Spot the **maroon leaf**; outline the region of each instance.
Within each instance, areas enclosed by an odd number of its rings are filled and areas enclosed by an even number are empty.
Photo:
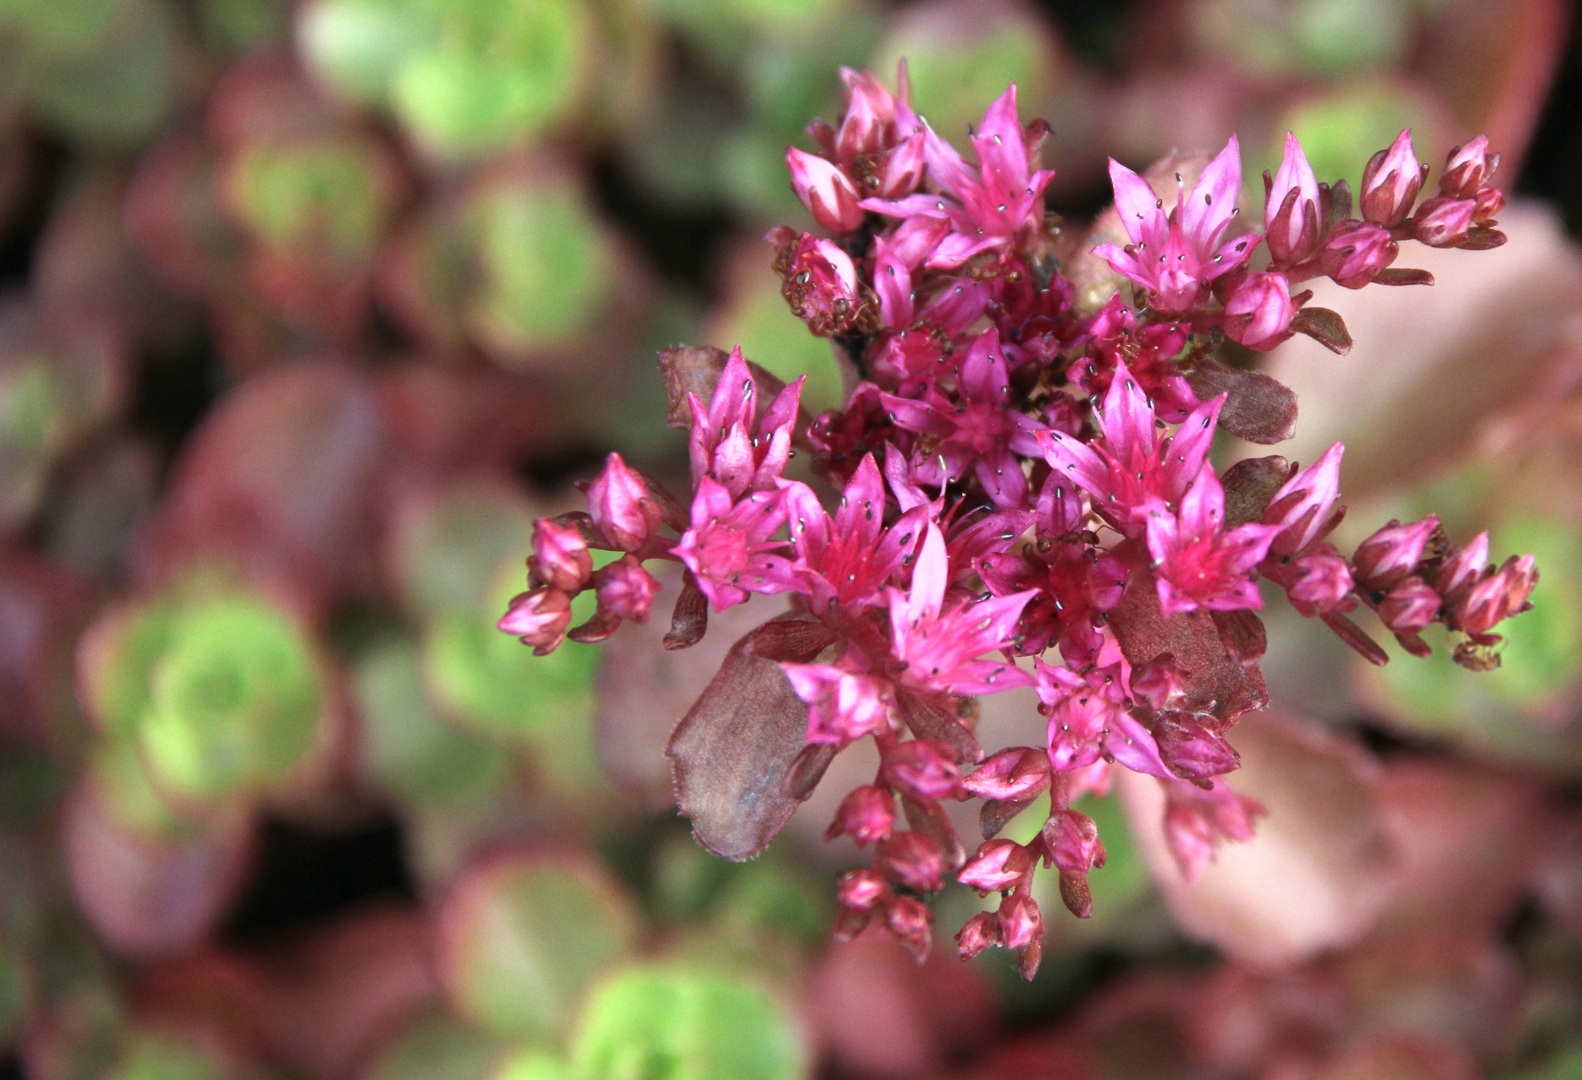
[[[1211,356],[1201,360],[1187,378],[1198,398],[1206,400],[1224,393],[1228,397],[1219,417],[1219,427],[1250,442],[1272,444],[1289,438],[1294,434],[1297,417],[1296,395],[1280,382],[1262,373],[1235,368]]]
[[[981,805],[979,819],[980,832],[985,840],[992,839],[1014,818],[1034,802],[1037,798],[1031,798],[1024,800],[985,800]]]
[[[1344,355],[1352,348],[1352,340],[1342,317],[1335,311],[1321,307],[1306,307],[1298,312],[1292,323],[1292,329],[1313,339],[1337,354]]]
[[[706,633],[708,618],[707,600],[691,572],[687,571],[673,610],[671,628],[662,641],[666,650],[684,649],[696,644]]]
[[[1256,664],[1244,664],[1226,645],[1213,618],[1207,612],[1197,611],[1165,617],[1161,610],[1154,575],[1145,564],[1134,568],[1118,606],[1110,613],[1110,621],[1125,657],[1134,665],[1141,665],[1169,652],[1185,677],[1184,696],[1189,710],[1214,715],[1227,726],[1245,711],[1265,707],[1268,697],[1263,678]]]
[[[960,718],[937,697],[901,691],[898,695],[898,702],[902,716],[908,728],[916,737],[944,741],[954,748],[960,761],[975,763],[983,759],[984,751],[974,736],[971,725],[976,716]]]
[[[1242,459],[1220,475],[1225,494],[1225,527],[1230,528],[1260,521],[1267,506],[1274,495],[1290,476],[1290,465],[1284,457],[1274,455],[1265,457]]]
[[[746,651],[751,655],[778,662],[809,663],[836,639],[835,632],[821,622],[802,619],[785,619],[766,623],[751,635],[746,645]]]
[[[1267,635],[1262,621],[1255,612],[1248,610],[1212,611],[1211,616],[1225,646],[1230,653],[1244,664],[1254,662],[1263,656],[1267,649]]]
[[[782,782],[781,789],[783,794],[800,802],[809,798],[827,770],[839,749],[829,744],[811,743],[804,746],[787,770]]]
[[[673,759],[678,807],[692,821],[694,835],[700,844],[718,856],[739,861],[760,853],[785,824],[800,800],[785,791],[785,779],[806,745],[806,707],[796,696],[777,662],[752,654],[751,648],[762,627],[738,640],[709,686],[674,731],[666,752]]]
[[[1394,286],[1417,285],[1431,285],[1435,282],[1433,275],[1426,270],[1407,268],[1385,268],[1374,279],[1375,284]]]
[[[669,399],[666,421],[670,427],[686,429],[691,425],[691,411],[687,395],[693,394],[706,404],[711,401],[718,380],[729,357],[725,351],[712,347],[678,346],[660,350],[658,361]],[[770,401],[786,384],[763,368],[749,361],[749,369],[757,384],[759,401]]]

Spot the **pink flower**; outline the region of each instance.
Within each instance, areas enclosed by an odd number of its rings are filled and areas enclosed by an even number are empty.
[[[1375,153],[1364,168],[1359,195],[1360,209],[1364,220],[1385,227],[1391,227],[1401,223],[1410,215],[1416,198],[1428,173],[1428,166],[1418,163],[1408,129],[1402,131],[1390,147]]]
[[[1320,264],[1325,274],[1344,287],[1358,290],[1368,284],[1393,262],[1398,252],[1398,245],[1391,237],[1389,231],[1381,226],[1362,221],[1347,221],[1332,229],[1319,256]]]
[[[841,76],[849,91],[848,106],[837,131],[818,120],[808,130],[832,160],[838,163],[860,190],[874,192],[884,198],[899,198],[913,193],[921,184],[925,169],[923,125],[908,104],[909,93],[904,61],[898,75],[898,94],[892,95],[870,71],[841,68]]]
[[[1414,572],[1430,539],[1439,527],[1438,516],[1431,516],[1419,522],[1403,525],[1394,520],[1365,539],[1358,547],[1352,561],[1355,579],[1367,590],[1386,591]]]
[[[1030,884],[1034,867],[1034,860],[1027,848],[1010,840],[998,839],[984,842],[973,856],[957,874],[957,881],[977,890],[982,894],[1007,890]]]
[[[1043,192],[1054,175],[1052,170],[1035,170],[1032,163],[1047,126],[1034,125],[1024,130],[1017,115],[1015,84],[988,108],[972,141],[978,157],[978,169],[969,168],[955,149],[925,128],[925,154],[929,176],[947,193],[942,196],[919,194],[901,200],[865,199],[861,206],[887,216],[905,219],[920,218],[948,223],[951,232],[936,244],[927,262],[933,268],[956,268],[980,252],[1009,250],[1043,224]]]
[[[1346,610],[1356,605],[1356,599],[1349,599],[1355,585],[1349,565],[1330,544],[1318,542],[1287,562],[1275,560],[1273,553],[1262,569],[1265,575],[1282,587],[1293,607],[1305,617],[1314,617],[1328,612]]]
[[[1135,771],[1162,777],[1171,775],[1161,760],[1154,736],[1131,715],[1116,669],[1091,669],[1081,673],[1035,660],[1037,692],[1048,719],[1046,736],[1049,761],[1054,772],[1066,772],[1086,767],[1105,757]]]
[[[843,800],[829,829],[825,834],[825,840],[832,840],[841,835],[849,835],[859,846],[886,841],[892,834],[896,818],[894,795],[885,788],[873,785],[866,785],[855,789]]]
[[[840,746],[870,734],[881,734],[889,730],[890,689],[884,680],[831,665],[782,663],[781,667],[798,698],[808,705],[807,741]]]
[[[1427,199],[1418,207],[1413,226],[1413,237],[1431,247],[1456,247],[1465,240],[1473,224],[1478,208],[1477,200],[1473,198],[1450,198],[1441,196]]]
[[[1244,841],[1253,837],[1253,820],[1267,812],[1260,803],[1232,792],[1221,780],[1205,790],[1183,780],[1171,780],[1163,783],[1167,798],[1164,827],[1167,843],[1186,881],[1190,884],[1195,882],[1219,845],[1226,840]]]
[[[851,180],[832,162],[789,146],[786,155],[793,191],[821,226],[838,235],[854,232],[861,226],[865,215],[859,203],[859,195]]]
[[[1034,593],[1030,591],[993,599],[944,602],[949,574],[944,538],[936,525],[929,523],[914,570],[910,591],[904,595],[894,588],[888,592],[894,657],[905,668],[900,681],[919,688],[974,696],[1031,684],[1032,678],[1005,660],[980,659],[988,652],[1004,649],[1014,635],[1019,614]]]
[[[535,554],[529,559],[529,568],[543,583],[573,593],[581,589],[588,581],[592,573],[592,556],[580,531],[573,526],[561,524],[553,519],[541,519],[536,522],[532,542]]]
[[[1226,301],[1224,324],[1227,336],[1249,348],[1267,352],[1293,335],[1291,325],[1298,309],[1290,294],[1290,285],[1284,274],[1277,272],[1254,272],[1246,276]]]
[[[1245,262],[1259,238],[1241,237],[1220,243],[1232,219],[1241,183],[1241,165],[1235,136],[1205,169],[1190,195],[1178,187],[1177,204],[1167,217],[1159,197],[1144,179],[1111,158],[1110,174],[1115,193],[1115,206],[1130,242],[1124,249],[1110,243],[1093,249],[1121,274],[1148,290],[1153,308],[1166,314],[1190,311],[1207,297],[1209,283]]]
[[[1480,135],[1450,151],[1440,181],[1441,195],[1458,199],[1477,199],[1500,164],[1501,154],[1489,152],[1488,137]]]
[[[1191,327],[1182,323],[1149,323],[1138,329],[1136,313],[1115,293],[1089,325],[1091,362],[1079,362],[1071,369],[1075,382],[1097,399],[1106,395],[1119,365],[1123,364],[1153,405],[1160,419],[1179,424],[1201,402],[1174,360],[1186,346]]]
[[[520,594],[513,598],[506,613],[496,624],[499,630],[519,637],[523,644],[533,647],[535,655],[543,655],[554,650],[563,640],[571,620],[570,599],[564,591],[550,586]]]
[[[991,328],[977,336],[962,365],[956,369],[957,395],[954,401],[935,386],[919,401],[882,393],[881,399],[899,428],[938,438],[938,458],[924,459],[916,475],[921,482],[934,485],[972,473],[998,506],[1020,507],[1026,504],[1027,486],[1019,457],[1038,455],[1037,433],[1043,429],[1036,421],[1011,406],[1009,378],[997,330]]]
[[[1216,610],[1262,609],[1262,600],[1253,581],[1255,567],[1263,560],[1279,527],[1248,523],[1227,531],[1224,527],[1224,492],[1211,466],[1205,466],[1182,500],[1177,513],[1156,504],[1147,522],[1147,544],[1153,558],[1162,611],[1167,615],[1201,609]]]
[[[1268,186],[1265,213],[1265,241],[1275,266],[1290,266],[1306,261],[1315,255],[1320,245],[1323,213],[1320,203],[1320,191],[1314,174],[1297,139],[1289,130],[1285,136],[1282,162]]]
[[[643,476],[625,465],[619,454],[611,453],[602,472],[588,487],[587,499],[590,516],[603,534],[616,548],[630,552],[639,550],[656,534],[662,517],[661,509],[650,493]]]
[[[779,492],[751,492],[736,504],[723,486],[706,476],[699,480],[691,511],[692,527],[683,534],[673,553],[694,573],[700,588],[718,611],[746,601],[748,593],[779,593],[796,587],[789,561],[783,554],[784,542],[771,539],[786,521],[783,499]]]
[[[599,611],[640,623],[647,621],[653,600],[660,588],[658,580],[644,568],[638,559],[629,554],[599,571],[596,576]]]
[[[792,541],[797,555],[793,570],[798,576],[798,590],[809,594],[813,612],[823,614],[835,604],[854,612],[884,603],[883,589],[902,568],[922,535],[922,512],[907,513],[887,530],[883,524],[886,502],[882,478],[871,455],[866,455],[848,484],[834,518],[827,515],[810,488],[798,482],[787,482],[784,488]]]
[[[815,335],[828,337],[848,332],[858,324],[864,309],[856,269],[849,256],[833,242],[803,233],[794,245],[777,256],[776,268],[784,263],[782,292],[793,313],[803,320]]]
[[[1097,420],[1102,440],[1089,444],[1058,430],[1039,433],[1038,440],[1047,462],[1061,475],[1066,475],[1093,498],[1093,510],[1129,537],[1143,533],[1151,501],[1175,505],[1202,468],[1225,397],[1221,395],[1191,411],[1174,436],[1163,435],[1156,426],[1155,411],[1124,363],[1118,363],[1116,374],[1104,398]]]
[[[1304,550],[1325,535],[1335,523],[1333,511],[1339,496],[1339,470],[1345,447],[1337,441],[1317,461],[1292,475],[1272,497],[1262,517],[1263,524],[1278,527],[1270,545],[1270,555],[1278,557],[1289,556]]]
[[[792,433],[796,420],[804,377],[783,388],[760,418],[757,411],[757,386],[738,346],[731,353],[706,411],[695,394],[688,393],[692,422],[688,439],[694,485],[707,476],[723,486],[733,499],[750,490],[774,490],[790,456]]]

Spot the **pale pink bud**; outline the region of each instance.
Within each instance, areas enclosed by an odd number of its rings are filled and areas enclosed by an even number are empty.
[[[1001,891],[1014,888],[1030,878],[1033,868],[1033,859],[1027,848],[1010,840],[998,839],[984,842],[975,854],[957,874],[957,881],[985,893]]]
[[[1530,606],[1528,600],[1539,578],[1533,555],[1519,557],[1511,557],[1498,572],[1476,583],[1464,593],[1452,612],[1455,625],[1468,634],[1477,635],[1486,634],[1502,620],[1525,610]]]
[[[1000,944],[999,921],[997,913],[984,911],[975,915],[966,922],[956,936],[960,956],[965,959],[978,955],[990,947]]]
[[[919,963],[925,961],[931,949],[931,932],[932,916],[927,906],[917,899],[910,897],[898,897],[888,904],[885,913],[886,925],[892,934],[896,936]]]
[[[1167,806],[1164,824],[1164,834],[1171,853],[1188,884],[1195,883],[1201,874],[1202,870],[1212,858],[1220,838],[1210,823],[1194,806],[1173,802]]]
[[[1199,722],[1190,712],[1165,713],[1154,734],[1161,758],[1170,772],[1179,777],[1192,780],[1201,780],[1231,772],[1239,766],[1239,756],[1225,739]]]
[[[1331,521],[1333,508],[1339,496],[1339,472],[1344,446],[1337,441],[1317,461],[1294,474],[1275,494],[1269,503],[1262,518],[1264,524],[1281,526],[1281,530],[1270,544],[1269,554],[1280,557],[1292,555],[1305,549],[1324,535]]]
[[[1291,298],[1289,284],[1285,275],[1278,272],[1255,272],[1247,275],[1225,303],[1225,331],[1230,338],[1254,350],[1268,351],[1292,335],[1291,324],[1297,309]]]
[[[961,778],[952,746],[942,740],[914,739],[897,745],[886,754],[884,761],[885,776],[892,785],[924,800],[937,800],[956,797],[961,791]]]
[[[643,567],[639,560],[628,554],[601,570],[598,575],[597,595],[599,610],[619,617],[641,623],[647,620],[654,597],[660,589],[660,582]]]
[[[1077,811],[1067,809],[1051,815],[1044,825],[1041,833],[1046,853],[1062,873],[1085,875],[1094,867],[1102,867],[1106,859],[1106,852],[1098,833],[1097,825],[1089,816]]]
[[[1475,198],[1436,197],[1423,201],[1413,221],[1413,237],[1431,247],[1454,247],[1464,241],[1472,226],[1479,205]]]
[[[1419,162],[1411,142],[1409,130],[1403,130],[1390,147],[1375,154],[1364,168],[1359,201],[1364,220],[1387,227],[1398,224],[1409,215],[1427,174],[1427,166]]]
[[[1440,595],[1418,577],[1409,577],[1390,590],[1378,604],[1378,614],[1386,627],[1400,636],[1409,637],[1420,632],[1435,620],[1442,602]]]
[[[498,630],[519,637],[523,644],[533,647],[535,654],[542,655],[554,650],[562,641],[571,621],[570,597],[560,589],[547,587],[520,594],[513,598],[506,613],[497,623]]]
[[[842,835],[850,835],[858,845],[881,842],[891,837],[896,817],[894,797],[890,791],[878,786],[869,785],[856,788],[846,796],[838,809],[834,820],[824,836],[827,841]]]
[[[1500,153],[1490,153],[1488,139],[1481,134],[1449,152],[1440,181],[1441,195],[1457,199],[1476,198],[1497,169],[1501,159]]]
[[[1295,558],[1285,582],[1288,599],[1300,614],[1310,617],[1339,609],[1350,594],[1355,584],[1348,563],[1333,551],[1315,551]]]
[[[1475,222],[1481,224],[1492,222],[1502,210],[1505,204],[1505,199],[1502,191],[1497,188],[1487,187],[1479,190],[1475,198],[1476,205],[1473,216]]]
[[[1310,259],[1319,249],[1322,211],[1319,202],[1320,195],[1317,180],[1294,133],[1287,131],[1282,161],[1268,188],[1265,216],[1265,241],[1275,265],[1290,266]]]
[[[997,753],[987,759],[962,781],[962,787],[969,794],[979,799],[1015,802],[1034,798],[1048,787],[1050,780],[1050,768],[1047,755],[1043,751],[1030,748],[1018,747]]]
[[[1357,582],[1370,591],[1386,591],[1413,573],[1429,540],[1439,525],[1438,517],[1432,515],[1418,522],[1405,525],[1393,520],[1361,543],[1351,561]]]
[[[944,869],[944,853],[939,842],[921,833],[909,831],[896,834],[878,846],[874,864],[889,877],[920,893],[934,892],[941,888]]]
[[[592,556],[579,529],[556,522],[552,519],[541,519],[535,523],[535,530],[532,542],[535,553],[529,561],[529,568],[543,583],[570,592],[576,592],[586,585],[592,572]]]
[[[998,914],[1001,940],[1008,949],[1020,949],[1039,941],[1043,935],[1043,924],[1038,906],[1031,896],[1019,893],[1002,900]]]
[[[617,453],[610,453],[604,469],[586,490],[590,515],[605,537],[617,548],[629,552],[638,550],[654,536],[660,523],[662,511],[650,494],[642,475],[629,468]]]
[[[822,158],[788,146],[787,159],[793,190],[821,226],[836,234],[852,233],[861,226],[866,212],[858,205],[859,195],[854,185],[836,165]]]
[[[1393,262],[1398,252],[1398,246],[1386,229],[1378,225],[1360,221],[1348,221],[1332,230],[1318,258],[1325,274],[1344,287],[1355,289],[1364,287]]]
[[[899,199],[915,193],[922,184],[925,168],[925,134],[919,131],[892,149],[887,159],[878,195],[887,199]]]
[[[843,874],[837,882],[837,900],[841,907],[856,911],[868,911],[890,895],[890,888],[884,877],[876,869],[862,868]]]

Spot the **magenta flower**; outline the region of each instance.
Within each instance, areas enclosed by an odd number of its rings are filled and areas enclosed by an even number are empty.
[[[871,71],[841,68],[841,76],[848,89],[848,107],[837,130],[820,120],[809,126],[808,133],[820,144],[827,156],[841,167],[858,190],[893,199],[911,194],[922,184],[925,168],[924,133],[922,123],[908,105],[909,91],[904,61],[898,74],[898,93],[892,95]]]
[[[1027,484],[1019,459],[1039,454],[1038,432],[1044,429],[1034,419],[1006,405],[1010,395],[1009,377],[997,331],[992,328],[977,336],[963,363],[957,370],[957,401],[934,385],[923,399],[913,400],[882,393],[883,404],[893,413],[896,426],[938,439],[937,458],[925,459],[915,474],[922,483],[935,484],[973,474],[998,507],[1023,507],[1027,499]]]
[[[793,191],[821,226],[833,233],[841,235],[853,232],[862,225],[864,214],[856,187],[839,167],[829,161],[793,147],[787,147],[786,156]]]
[[[1227,840],[1244,841],[1253,837],[1253,821],[1267,812],[1263,806],[1254,800],[1236,794],[1222,782],[1215,782],[1206,790],[1183,780],[1171,780],[1164,785],[1167,797],[1164,827],[1167,844],[1188,884],[1195,882],[1219,845]]]
[[[1268,180],[1267,199],[1265,211],[1265,241],[1275,266],[1292,266],[1312,258],[1320,247],[1323,212],[1318,183],[1301,147],[1294,134],[1288,131],[1285,136],[1282,161],[1272,180]]]
[[[784,263],[782,291],[793,313],[803,320],[815,335],[829,337],[850,331],[858,324],[864,310],[856,269],[848,255],[833,242],[803,233],[797,241],[777,257],[777,268]]]
[[[877,735],[890,730],[889,711],[892,699],[891,689],[885,680],[832,665],[782,663],[781,667],[799,699],[808,705],[808,723],[807,738],[809,742],[843,745],[870,734]]]
[[[790,456],[792,432],[797,416],[804,376],[782,389],[760,417],[757,411],[757,385],[738,347],[732,351],[706,411],[695,394],[688,393],[692,422],[688,440],[694,484],[707,477],[724,487],[730,496],[737,499],[749,490],[774,490]]]
[[[1090,362],[1075,366],[1073,373],[1078,384],[1092,396],[1102,398],[1107,394],[1119,365],[1123,364],[1153,405],[1159,418],[1171,423],[1180,423],[1201,401],[1175,361],[1187,344],[1190,326],[1172,322],[1138,325],[1137,315],[1123,301],[1119,293],[1114,294],[1090,324]]]
[[[536,522],[533,540],[534,555],[529,559],[529,569],[541,582],[569,592],[576,592],[587,583],[592,573],[592,555],[580,531],[573,526],[561,524],[552,519],[541,519]]]
[[[1108,243],[1093,249],[1117,271],[1149,292],[1151,306],[1167,314],[1190,311],[1206,298],[1210,282],[1246,262],[1258,240],[1257,236],[1233,238],[1220,244],[1230,224],[1242,181],[1238,145],[1234,136],[1207,167],[1189,196],[1179,187],[1176,207],[1166,216],[1160,199],[1147,182],[1131,170],[1111,159],[1110,174],[1115,194],[1115,206],[1130,242],[1124,249]]]
[[[1390,147],[1375,154],[1364,167],[1359,194],[1360,210],[1365,221],[1386,227],[1398,225],[1410,215],[1417,196],[1428,174],[1428,166],[1418,162],[1408,129],[1402,131]]]
[[[883,524],[886,501],[884,485],[872,455],[866,455],[846,488],[836,513],[831,519],[808,486],[790,481],[784,487],[786,507],[796,558],[792,571],[798,575],[798,590],[808,594],[812,611],[821,615],[837,604],[852,613],[885,603],[883,591],[918,545],[924,516],[921,512],[907,513],[887,530]]]
[[[536,655],[543,655],[554,650],[563,641],[571,620],[570,598],[564,591],[551,587],[532,590],[514,597],[510,603],[507,611],[496,624],[500,631],[519,637],[522,643],[533,648]]]
[[[590,516],[595,524],[616,549],[632,552],[637,551],[656,535],[662,516],[661,508],[648,490],[647,484],[641,475],[628,467],[617,453],[610,453],[603,472],[588,486],[587,499]]]
[[[945,542],[937,526],[929,523],[914,570],[910,591],[904,595],[894,588],[888,592],[894,657],[905,668],[900,681],[909,686],[973,696],[1033,683],[1032,677],[1004,659],[981,659],[988,653],[1006,648],[1015,633],[1017,618],[1033,593],[1029,591],[985,600],[944,600],[949,577]]]
[[[1048,756],[1030,748],[1012,748],[993,755],[985,760],[963,780],[963,789],[967,794],[981,799],[1011,802],[1023,802],[1036,797],[1049,787],[1051,772]]]
[[[779,492],[752,492],[734,504],[727,489],[707,476],[700,478],[691,511],[692,527],[683,534],[673,553],[694,573],[699,586],[717,611],[745,602],[749,593],[779,593],[795,588],[790,560],[784,556],[785,541],[771,539],[785,523],[784,499]]]
[[[1365,539],[1358,547],[1351,561],[1358,584],[1369,590],[1386,591],[1415,571],[1429,541],[1440,526],[1437,516],[1432,515],[1421,521],[1404,526],[1394,520]],[[1484,558],[1487,550],[1485,539]]]
[[[1246,275],[1225,302],[1224,326],[1227,336],[1249,348],[1267,352],[1293,335],[1291,325],[1298,309],[1290,294],[1290,285],[1285,275],[1278,272],[1254,272]]]
[[[1006,250],[1043,224],[1043,192],[1054,175],[1052,170],[1034,169],[1034,159],[1046,128],[1038,124],[1024,130],[1017,115],[1015,83],[989,107],[972,141],[979,161],[976,171],[967,165],[957,151],[925,127],[927,174],[945,191],[943,196],[920,194],[901,200],[865,199],[862,207],[896,218],[947,222],[950,233],[937,242],[927,260],[930,268],[956,268],[978,253]]]
[[[1174,513],[1161,504],[1154,505],[1147,522],[1147,546],[1153,558],[1161,607],[1166,615],[1202,609],[1217,610],[1262,609],[1262,599],[1253,581],[1256,566],[1263,560],[1279,527],[1249,523],[1229,530],[1224,529],[1224,491],[1211,466],[1205,465]]]
[[[1085,673],[1036,661],[1035,665],[1037,693],[1048,718],[1046,744],[1050,765],[1055,772],[1066,772],[1085,767],[1101,759],[1112,760],[1136,772],[1165,778],[1171,775],[1161,759],[1157,743],[1147,728],[1129,714],[1129,705],[1116,669],[1089,668]]]

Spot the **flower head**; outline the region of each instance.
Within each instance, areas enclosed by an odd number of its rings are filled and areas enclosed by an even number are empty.
[[[722,485],[706,476],[699,480],[691,511],[691,525],[673,551],[694,574],[701,589],[717,611],[745,602],[749,593],[779,593],[796,587],[789,560],[783,553],[786,543],[772,539],[785,522],[784,500],[780,492],[752,492],[736,503]]]
[[[774,490],[790,456],[792,432],[797,416],[803,377],[784,387],[759,417],[757,384],[738,347],[729,356],[706,410],[696,395],[688,393],[692,421],[688,440],[694,484],[707,477],[724,487],[733,499],[750,490]]]
[[[1147,545],[1155,563],[1155,573],[1162,610],[1167,615],[1201,609],[1218,610],[1262,609],[1262,601],[1253,580],[1255,568],[1264,558],[1280,527],[1249,523],[1229,530],[1224,529],[1224,491],[1211,466],[1205,465],[1183,498],[1177,512],[1156,503],[1147,521]]]

